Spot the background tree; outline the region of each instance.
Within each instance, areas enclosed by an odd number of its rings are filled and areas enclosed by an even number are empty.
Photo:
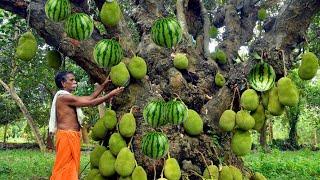
[[[0,109],[2,109],[2,111],[0,113],[0,126],[5,126],[4,131],[3,142],[6,143],[7,136],[8,124],[12,123],[15,120],[20,118],[18,117],[22,115],[21,114],[19,110],[19,107],[15,104],[16,103],[7,97],[10,96],[6,93],[2,92],[0,95]]]

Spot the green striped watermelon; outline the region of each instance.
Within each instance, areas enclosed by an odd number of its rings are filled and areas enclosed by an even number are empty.
[[[65,31],[70,38],[73,38],[79,40],[83,40],[88,39],[91,35],[93,31],[93,22],[91,18],[87,14],[83,13],[75,13],[68,18],[65,24]]]
[[[143,136],[142,143],[142,150],[143,154],[153,159],[158,159],[162,157],[167,153],[169,148],[169,144],[167,136],[164,133],[160,132],[150,132]]]
[[[181,41],[182,37],[182,29],[178,21],[174,18],[168,17],[170,18],[161,18],[155,21],[152,26],[151,31],[151,36],[154,43],[160,46],[164,47],[171,48],[178,44]]]
[[[249,82],[252,87],[253,88],[258,91],[262,91],[261,92],[269,90],[274,85],[276,76],[275,73],[274,69],[269,64],[265,63],[259,63],[252,68],[249,74],[249,79],[248,77]]]
[[[166,118],[166,104],[164,101],[160,100],[156,100],[149,102],[145,107],[143,113],[144,120],[150,125],[153,127],[158,127],[166,124],[167,123]]]
[[[177,125],[185,121],[187,117],[188,111],[188,109],[186,105],[181,101],[172,100],[166,103],[167,108],[166,106],[166,120],[170,123]]]
[[[121,60],[123,56],[123,51],[121,45],[116,41],[114,40],[104,39],[100,41],[96,44],[96,45],[93,52],[94,61],[101,67],[111,67],[117,65]]]
[[[51,20],[57,22],[63,20],[68,17],[71,13],[71,6],[69,0],[48,0],[45,5],[45,12],[47,17]]]

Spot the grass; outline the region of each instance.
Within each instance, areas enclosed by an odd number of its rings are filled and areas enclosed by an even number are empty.
[[[48,179],[50,176],[54,161],[55,155],[54,153],[42,153],[37,150],[19,149],[17,150],[0,150],[0,179],[4,179],[8,180],[15,179],[36,179],[40,177]],[[81,153],[81,165],[80,172],[85,166],[89,160],[89,153]],[[90,168],[88,165],[83,174],[86,174]]]
[[[309,150],[291,151],[284,151],[274,150],[270,153],[264,153],[260,152],[252,153],[244,157],[245,165],[255,171],[260,172],[266,176],[270,180],[320,180],[320,152],[314,152]],[[0,150],[0,179],[4,179],[8,180],[13,179],[37,179],[37,177],[42,177],[46,179],[51,175],[51,171],[54,161],[55,153],[42,153],[37,150],[19,149],[17,150]],[[81,157],[81,166],[80,170],[82,170],[89,160],[89,156],[88,152],[82,152]],[[88,166],[81,176],[81,180],[89,172],[90,167]]]
[[[263,153],[261,152],[253,153],[244,157],[245,165],[249,167],[253,170],[261,173],[269,179],[272,180],[320,180],[320,152],[318,151],[316,152],[308,150],[292,151],[286,151],[272,150],[272,153]]]

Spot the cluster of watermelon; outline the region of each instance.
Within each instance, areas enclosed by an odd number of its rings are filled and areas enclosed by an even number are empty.
[[[186,120],[187,116],[188,109],[186,105],[181,101],[177,100],[172,100],[168,102],[167,102],[160,100],[156,100],[148,103],[144,109],[143,114],[143,116],[146,122],[153,127],[158,127],[166,124],[169,123],[177,125],[180,124]]]
[[[91,17],[84,13],[77,13],[71,14],[71,3],[67,0],[48,0],[45,5],[45,12],[48,18],[55,22],[59,22],[66,19],[65,26],[65,31],[69,37],[79,40],[84,40],[88,39],[91,35],[93,31],[94,25],[93,21]],[[117,25],[120,19],[121,15],[121,11],[117,1],[111,1],[113,2],[106,1],[103,6],[100,13],[100,17],[102,22],[107,26],[113,26]]]

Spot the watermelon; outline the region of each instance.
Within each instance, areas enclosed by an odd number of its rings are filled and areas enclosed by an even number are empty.
[[[123,51],[121,45],[116,41],[114,40],[104,39],[100,41],[95,45],[93,53],[94,60],[98,65],[100,67],[111,67],[117,65],[121,60],[123,56]]]
[[[150,125],[153,127],[158,127],[166,124],[167,123],[166,118],[166,105],[164,101],[160,100],[156,100],[149,102],[145,107],[143,113],[144,120]]]
[[[88,39],[91,35],[93,31],[93,22],[91,18],[87,14],[83,13],[75,13],[68,18],[65,24],[65,31],[70,38],[73,38],[79,40],[83,40]]]
[[[143,136],[142,143],[142,150],[143,154],[153,159],[158,159],[164,156],[168,152],[169,146],[168,139],[166,135],[164,133],[160,132],[150,132]]]
[[[181,41],[182,37],[182,29],[178,21],[174,18],[168,17],[170,18],[161,18],[155,21],[152,26],[151,31],[151,37],[154,43],[160,46],[164,47],[171,48],[175,46]]]
[[[45,5],[45,12],[47,17],[51,20],[57,22],[61,21],[68,17],[71,13],[71,6],[69,0],[48,0]]]
[[[256,90],[261,92],[266,91],[270,89],[274,86],[276,76],[275,73],[274,69],[269,64],[265,63],[259,63],[252,68],[249,74],[249,84]]]
[[[166,107],[167,105],[166,110],[167,111],[166,116],[167,117],[166,119],[168,122],[176,125],[180,124],[186,120],[187,116],[188,109],[186,105],[181,101],[172,100],[168,102],[167,101]]]

